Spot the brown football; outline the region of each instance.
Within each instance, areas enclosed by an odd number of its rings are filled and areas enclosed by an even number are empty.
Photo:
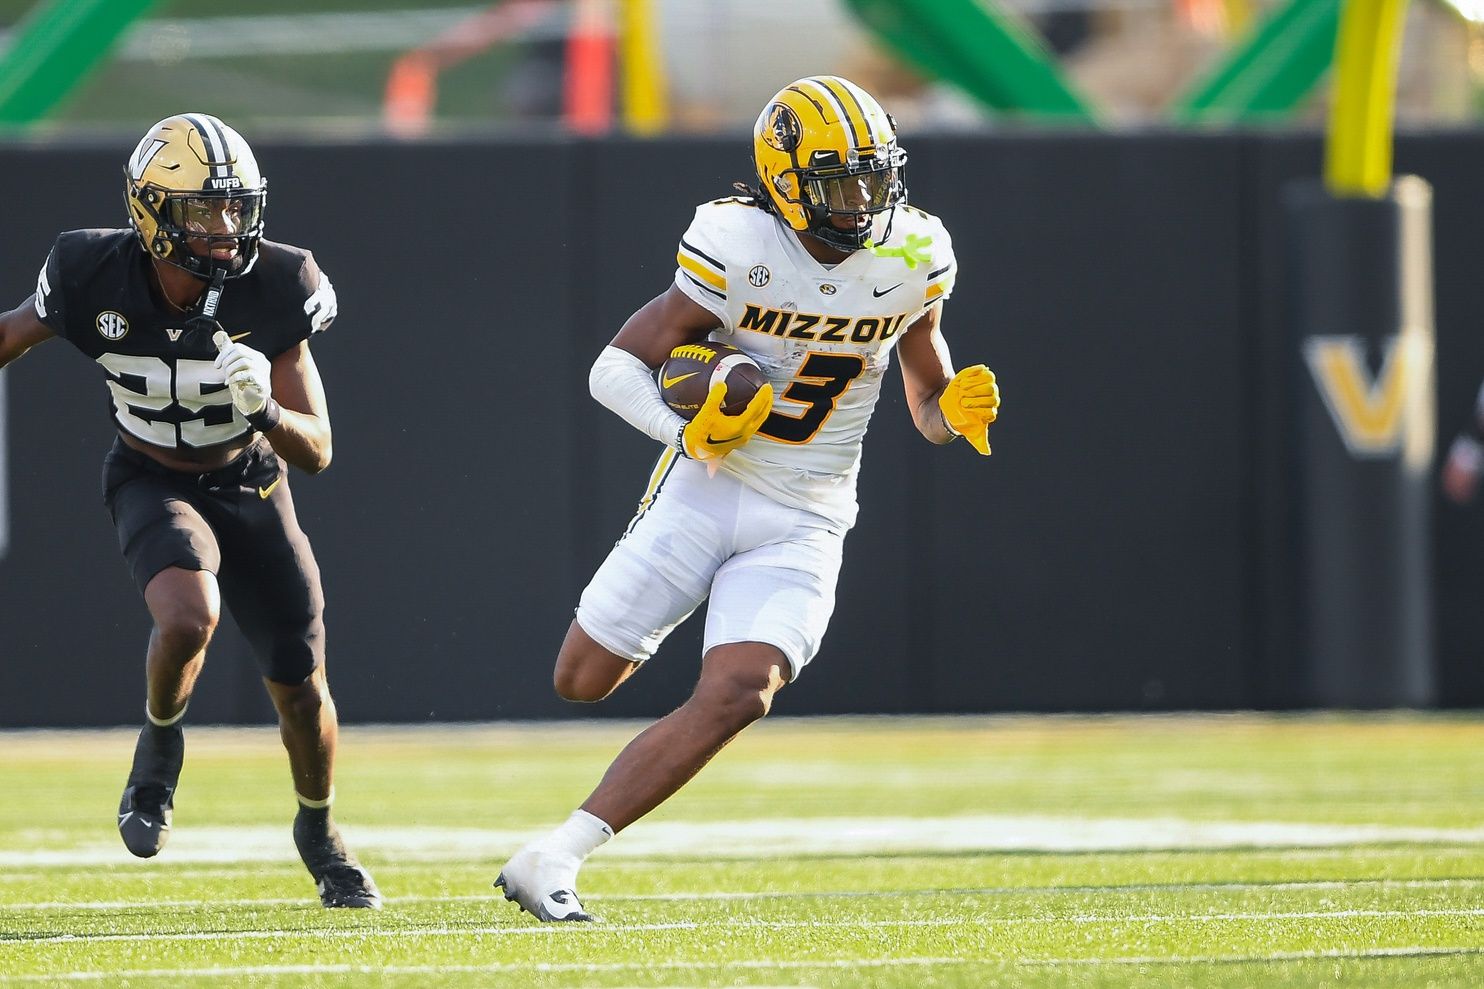
[[[724,380],[728,386],[722,408],[727,415],[741,414],[767,379],[759,366],[740,349],[730,345],[708,341],[676,347],[659,370],[658,379],[661,396],[670,408],[687,420],[694,417],[704,402],[714,381]]]

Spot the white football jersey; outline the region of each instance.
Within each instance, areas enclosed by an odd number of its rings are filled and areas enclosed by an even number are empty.
[[[849,528],[857,514],[856,487],[862,444],[897,339],[930,306],[948,299],[957,273],[950,238],[938,218],[912,207],[897,207],[884,248],[900,247],[908,234],[931,238],[930,261],[909,268],[903,258],[859,250],[832,267],[811,257],[789,227],[745,198],[728,198],[701,205],[679,245],[675,283],[686,295],[716,315],[723,322],[710,339],[739,347],[757,362],[774,385],[772,413],[753,439],[721,461],[721,469],[784,504],[819,513]]]

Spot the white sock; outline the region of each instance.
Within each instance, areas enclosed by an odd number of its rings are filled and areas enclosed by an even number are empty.
[[[571,855],[580,861],[613,836],[613,829],[596,816],[579,809],[573,812],[569,818],[547,838],[549,846],[557,850]]]
[[[180,721],[184,716],[188,707],[188,702],[174,715],[166,719],[158,718],[149,710],[148,701],[146,704],[146,716],[149,722],[158,727],[169,727],[174,725]]]
[[[332,785],[329,794],[326,798],[317,800],[308,798],[296,792],[295,795],[300,805],[310,809],[328,809],[332,804],[335,797],[335,792]]]

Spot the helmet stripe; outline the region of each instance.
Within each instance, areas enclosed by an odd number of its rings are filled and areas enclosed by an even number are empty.
[[[837,109],[840,117],[847,125],[851,137],[852,147],[860,147],[862,143],[854,121],[850,116],[839,96],[825,83],[820,78],[814,77],[806,81],[820,88]]]
[[[851,83],[837,77],[827,77],[847,95],[865,122],[867,131],[874,144],[885,143],[884,138],[877,135],[872,119],[856,94],[856,89]]]
[[[186,113],[181,116],[190,123],[201,136],[209,159],[210,174],[214,177],[225,177],[228,173],[226,166],[218,163],[226,160],[227,156],[225,139],[218,129],[214,131],[206,122],[212,118],[192,113]]]
[[[824,106],[813,96],[801,89],[796,85],[787,87],[787,91],[796,93],[802,96],[812,104],[820,114],[823,122],[827,124],[830,123],[828,116],[825,112]]]
[[[206,120],[218,136],[222,151],[221,161],[223,162],[222,171],[222,176],[231,176],[234,172],[234,158],[231,146],[226,134],[226,128],[220,119],[213,116],[207,115]]]

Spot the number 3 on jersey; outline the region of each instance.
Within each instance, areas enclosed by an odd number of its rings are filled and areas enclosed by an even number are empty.
[[[777,441],[793,444],[807,443],[815,436],[835,409],[837,401],[852,381],[864,372],[865,360],[859,355],[811,352],[780,397],[784,400],[807,406],[798,416],[790,416],[773,410],[758,431]]]

